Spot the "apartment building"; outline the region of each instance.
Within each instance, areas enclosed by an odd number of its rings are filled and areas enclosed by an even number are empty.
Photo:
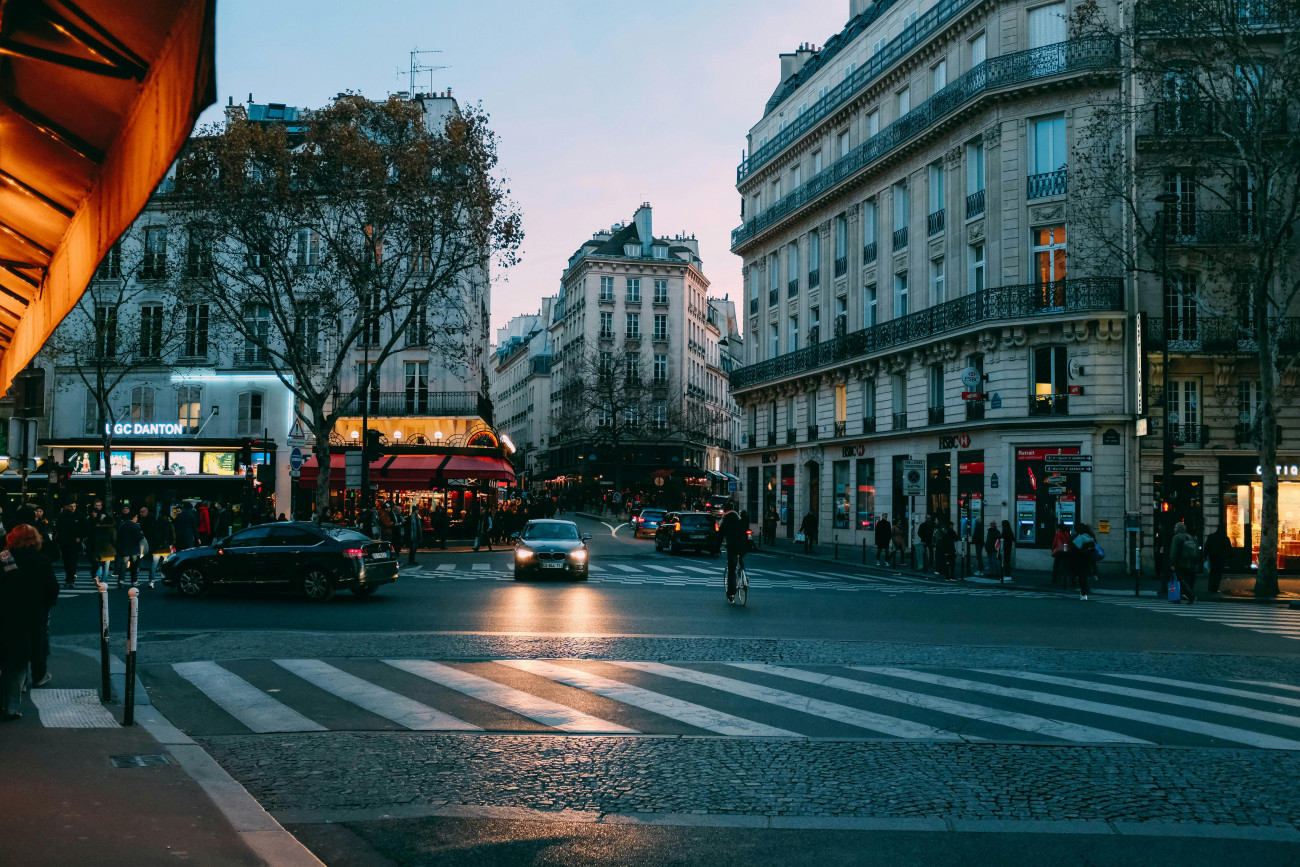
[[[492,402],[499,432],[509,435],[516,450],[512,456],[520,490],[529,490],[544,478],[549,458],[551,370],[553,357],[550,328],[556,296],[543,298],[540,312],[515,316],[498,330],[493,368],[490,372]]]
[[[817,516],[821,541],[874,544],[871,528],[884,514],[913,530],[928,512],[960,525],[1007,521],[1014,527],[1020,566],[1047,568],[1055,525],[1084,519],[1099,529],[1111,568],[1124,564],[1124,514],[1138,509],[1138,489],[1124,478],[1136,439],[1132,368],[1136,347],[1130,303],[1120,274],[1068,254],[1078,239],[1072,225],[1069,153],[1077,125],[1088,116],[1091,95],[1117,87],[1117,41],[1106,37],[1070,38],[1067,2],[981,2],[977,0],[852,0],[848,24],[818,49],[808,44],[780,57],[780,82],[750,133],[748,155],[736,172],[743,222],[732,234],[732,251],[743,259],[745,364],[729,378],[742,414],[743,501],[753,514],[777,510],[788,538],[807,512]],[[1051,454],[1077,454],[1093,471],[1049,471]],[[923,467],[921,484],[907,483],[904,470]]]

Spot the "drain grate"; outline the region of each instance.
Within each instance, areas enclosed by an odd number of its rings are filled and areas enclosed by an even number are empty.
[[[158,766],[169,765],[169,759],[163,754],[144,754],[142,755],[122,755],[110,756],[110,760],[114,767],[121,768]]]

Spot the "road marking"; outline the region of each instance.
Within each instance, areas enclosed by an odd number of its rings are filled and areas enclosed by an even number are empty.
[[[386,664],[460,692],[482,701],[504,708],[548,726],[568,732],[599,733],[637,733],[636,730],[585,714],[577,710],[467,672],[431,661],[419,660],[386,660]]]
[[[711,570],[693,566],[680,565],[676,568],[680,571],[684,571],[707,576],[715,577],[719,574],[717,570]]]
[[[256,733],[322,731],[326,728],[285,705],[240,677],[210,661],[174,663],[172,668],[228,713],[249,729]]]
[[[451,563],[443,563],[445,564],[440,564],[436,567],[436,571],[441,572],[448,572],[456,570],[456,565]]]
[[[621,529],[624,527],[630,526],[630,524],[626,522],[623,522],[614,527],[611,528],[611,535],[616,536],[619,529]],[[610,527],[606,523],[605,526]]]
[[[734,667],[777,675],[797,680],[954,715],[1069,741],[1084,743],[1117,743],[1150,744],[1149,741],[1089,726],[1067,723],[1042,717],[997,709],[910,691],[900,690],[878,684],[791,668],[757,663],[729,663]]]
[[[1048,693],[1002,686],[919,671],[886,667],[850,666],[855,669],[871,673],[923,682],[958,689],[984,693],[1145,723],[1199,734],[1256,747],[1289,750],[1300,749],[1300,742],[1228,726],[1210,723],[1173,715],[1153,712]]]
[[[941,740],[963,740],[960,735],[911,721],[875,713],[709,673],[651,662],[612,661],[611,664],[703,686],[785,708],[902,738],[919,738]]]
[[[497,660],[501,664],[544,677],[562,684],[594,693],[699,728],[726,735],[753,737],[803,737],[797,733],[755,722],[712,709],[580,670],[535,660]]]
[[[663,566],[651,565],[647,564],[645,568],[658,572],[673,575],[677,575],[678,571],[674,568]]]
[[[619,570],[623,572],[639,575],[643,574],[640,568],[617,564],[609,564],[610,568]]]
[[[1100,692],[1228,715],[1300,729],[1300,717],[1258,710],[1246,707],[1166,693],[1120,686],[1109,683],[1101,683],[1038,673],[1021,671],[975,670],[980,673],[1034,681],[1071,688]]]
[[[477,572],[484,572],[493,571],[492,565],[488,563],[473,563],[471,566],[472,571]]]
[[[1300,707],[1300,700],[1258,692],[1195,682],[1146,675],[1128,674],[1108,674],[1106,676],[1183,688],[1191,690],[1208,692],[1248,699],[1263,701],[1290,706]]]
[[[1263,681],[1238,679],[1236,682],[1252,685],[1267,687],[1290,691],[1300,692],[1300,686]]]
[[[478,727],[345,672],[319,660],[309,659],[276,659],[276,663],[305,680],[330,693],[373,713],[413,730],[456,731],[482,731]]]

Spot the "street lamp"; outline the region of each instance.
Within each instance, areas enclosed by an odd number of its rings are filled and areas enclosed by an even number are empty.
[[[1171,402],[1169,345],[1172,325],[1170,314],[1171,307],[1166,303],[1168,296],[1168,246],[1171,206],[1178,204],[1179,196],[1171,191],[1156,195],[1154,200],[1164,208],[1160,220],[1161,273],[1163,315],[1162,364],[1162,466],[1160,502],[1157,506],[1154,528],[1156,539],[1156,551],[1163,556],[1164,570],[1157,565],[1162,580],[1167,572],[1169,564],[1168,545],[1171,534],[1169,525],[1173,515],[1164,508],[1172,498],[1174,468],[1171,423]]]

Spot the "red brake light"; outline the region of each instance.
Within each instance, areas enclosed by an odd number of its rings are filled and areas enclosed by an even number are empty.
[[[349,558],[355,560],[362,560],[364,556],[364,550],[359,548],[352,549],[347,549],[344,554]]]

